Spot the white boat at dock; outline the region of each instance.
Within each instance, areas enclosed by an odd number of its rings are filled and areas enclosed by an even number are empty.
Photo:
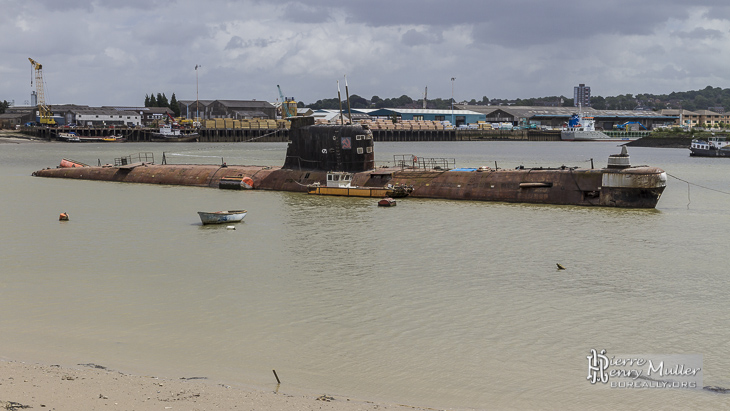
[[[584,114],[580,111],[571,116],[569,120],[568,125],[561,130],[561,140],[568,141],[631,141],[636,140],[650,133],[648,131],[642,132],[620,131],[605,131],[596,129],[594,117],[587,117],[582,115]]]
[[[68,142],[80,142],[80,139],[78,135],[74,132],[59,132],[57,138],[58,140]]]
[[[159,128],[159,132],[155,133],[152,133],[151,141],[160,142],[190,142],[197,141],[199,136],[198,132],[183,133],[179,127],[168,124],[164,124]]]
[[[230,211],[207,212],[198,211],[202,224],[218,224],[235,222],[239,222],[243,220],[247,213],[247,210],[228,210]]]

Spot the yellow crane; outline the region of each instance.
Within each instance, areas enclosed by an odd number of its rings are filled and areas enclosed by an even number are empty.
[[[57,125],[53,118],[51,110],[45,103],[42,72],[42,65],[31,58],[29,58],[30,63],[35,75],[36,87],[37,100],[40,123],[43,125]],[[31,79],[31,87],[32,85],[32,77]]]

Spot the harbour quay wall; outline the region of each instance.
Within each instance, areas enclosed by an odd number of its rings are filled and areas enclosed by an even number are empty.
[[[24,134],[51,141],[57,138],[59,133],[72,132],[83,138],[99,138],[113,136],[123,137],[129,142],[150,142],[158,130],[145,128],[109,127],[78,127],[72,128],[50,127],[25,127],[20,131]],[[199,135],[198,142],[244,142],[248,141],[269,142],[289,142],[289,129],[211,129],[203,128],[196,131]]]
[[[464,141],[560,141],[560,131],[520,130],[395,130],[373,129],[373,141],[392,142]],[[246,129],[236,128],[230,129],[202,128],[197,130],[199,142],[288,142],[290,130],[285,128],[273,129]],[[154,136],[156,129],[82,127],[70,129],[59,128],[34,127],[26,128],[23,132],[42,139],[54,140],[60,132],[74,131],[79,137],[97,137],[120,136],[131,142],[150,142]]]
[[[560,141],[560,131],[516,130],[402,130],[394,129],[390,130],[374,129],[372,131],[374,141],[401,141],[405,142],[428,141],[495,141],[500,140],[537,141]]]
[[[199,135],[198,142],[285,142],[289,141],[289,129],[280,128],[276,129],[209,129],[203,128],[198,130]]]

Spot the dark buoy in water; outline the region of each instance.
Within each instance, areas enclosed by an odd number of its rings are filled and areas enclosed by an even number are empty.
[[[59,217],[59,221],[69,221],[69,217],[67,213],[63,212],[64,213],[61,213]]]
[[[560,264],[561,263],[556,263],[558,270],[565,270],[565,267]]]

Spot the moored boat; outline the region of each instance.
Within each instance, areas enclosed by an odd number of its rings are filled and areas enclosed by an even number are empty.
[[[359,197],[377,197],[381,198],[386,197],[405,197],[409,195],[413,188],[402,185],[391,185],[380,187],[355,186],[351,185],[354,173],[344,172],[327,172],[326,186],[322,186],[318,181],[309,185],[307,190],[308,194]]]
[[[80,138],[78,136],[75,132],[59,132],[58,135],[57,139],[61,141],[70,142],[80,142]]]
[[[693,139],[690,146],[690,156],[705,157],[730,157],[730,143],[725,136],[712,136],[706,140],[698,139]]]
[[[155,133],[152,133],[151,141],[156,142],[190,142],[197,141],[199,136],[196,132],[187,133],[183,133],[179,127],[174,127],[169,124],[164,124],[159,128],[159,132]]]
[[[636,140],[648,134],[647,132],[611,131],[604,131],[596,129],[595,124],[595,119],[592,117],[585,117],[581,111],[574,113],[570,118],[567,126],[561,130],[561,140],[570,141],[631,141]]]
[[[199,216],[201,220],[202,224],[218,224],[235,222],[239,222],[243,220],[247,213],[247,210],[228,210],[230,211],[207,212],[198,212]]]

